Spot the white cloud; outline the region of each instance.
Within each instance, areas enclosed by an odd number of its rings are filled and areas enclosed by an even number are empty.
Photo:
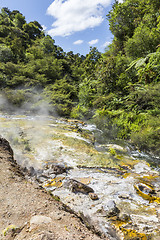
[[[93,45],[99,42],[99,39],[94,39],[96,40],[92,40],[88,42],[89,45]]]
[[[47,15],[48,14],[52,16],[56,19],[51,26],[54,27],[47,32],[53,37],[56,36],[67,36],[72,34],[75,32],[84,30],[88,28],[92,28],[98,26],[103,22],[105,14],[104,9],[104,7],[107,7],[110,3],[111,5],[112,0],[54,0],[52,4],[48,7],[47,11]]]
[[[78,40],[72,43],[75,45],[79,45],[83,43],[85,41],[81,40]]]
[[[103,45],[103,47],[106,47],[112,43],[108,41],[106,41]]]
[[[47,28],[45,25],[42,25],[43,30],[45,31]]]

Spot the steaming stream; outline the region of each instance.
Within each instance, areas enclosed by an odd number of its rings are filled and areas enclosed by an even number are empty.
[[[1,136],[6,138],[10,143],[14,151],[15,158],[20,165],[32,170],[32,175],[36,176],[40,184],[54,195],[59,196],[62,201],[72,209],[80,216],[91,224],[98,230],[104,233],[111,239],[150,239],[159,239],[160,219],[160,183],[158,159],[133,149],[133,147],[124,142],[119,143],[105,140],[99,144],[99,140],[103,133],[93,125],[85,124],[82,122],[74,120],[56,119],[51,117],[6,115],[1,114],[0,117],[0,128]],[[70,178],[86,185],[87,186],[84,190],[74,186]],[[52,166],[58,166],[68,170],[55,173]],[[95,199],[86,191],[89,186],[95,192]]]

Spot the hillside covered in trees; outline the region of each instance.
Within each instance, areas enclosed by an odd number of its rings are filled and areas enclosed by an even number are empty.
[[[7,8],[2,8],[0,15],[0,74],[1,104],[6,98],[8,103],[18,109],[30,107],[34,113],[40,106],[48,104],[48,110],[50,114],[57,114],[60,116],[83,119],[90,119],[96,123],[105,133],[109,138],[130,140],[139,150],[146,150],[160,156],[160,42],[160,2],[156,0],[126,0],[122,3],[115,2],[107,16],[110,25],[110,29],[114,37],[112,44],[106,49],[105,53],[101,53],[95,48],[91,48],[89,53],[85,56],[71,52],[64,52],[62,48],[56,45],[54,41],[50,36],[45,34],[41,25],[36,21],[27,23],[24,16],[17,10],[11,11]],[[1,110],[5,110],[6,102],[0,106]]]

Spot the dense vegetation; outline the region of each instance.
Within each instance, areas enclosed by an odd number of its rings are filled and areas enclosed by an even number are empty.
[[[107,16],[110,24],[110,29],[114,36],[112,44],[106,50],[102,55],[96,48],[91,48],[89,53],[85,57],[71,52],[65,53],[61,47],[55,45],[54,41],[50,36],[45,34],[40,24],[36,21],[27,23],[24,16],[17,10],[11,11],[7,8],[2,9],[0,15],[0,86],[3,95],[9,103],[18,107],[25,108],[29,105],[35,112],[41,105],[46,109],[46,102],[49,106],[48,111],[53,114],[57,113],[61,116],[92,119],[105,131],[106,135],[112,138],[130,139],[139,149],[148,150],[156,154],[160,155],[160,46],[160,2],[156,0],[126,0],[122,3],[118,3],[117,1],[113,4],[112,9]]]

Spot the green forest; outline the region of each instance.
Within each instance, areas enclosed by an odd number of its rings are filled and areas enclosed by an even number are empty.
[[[140,150],[147,151],[158,156],[160,155],[160,42],[160,1],[154,0],[126,0],[122,3],[115,2],[106,17],[109,21],[110,29],[114,37],[112,42],[103,54],[92,46],[89,53],[85,56],[71,52],[64,52],[60,46],[55,45],[55,41],[49,35],[45,34],[41,25],[36,21],[27,23],[24,15],[17,10],[11,11],[6,7],[1,9],[0,16],[0,78],[1,98],[6,99],[9,104],[18,108],[24,108],[28,104],[35,113],[39,106],[47,103],[49,107],[49,113],[52,115],[56,114],[63,117],[90,120],[97,124],[98,127],[103,130],[108,137],[112,139],[124,139],[129,141]],[[0,110],[5,110],[5,105],[1,104]]]

